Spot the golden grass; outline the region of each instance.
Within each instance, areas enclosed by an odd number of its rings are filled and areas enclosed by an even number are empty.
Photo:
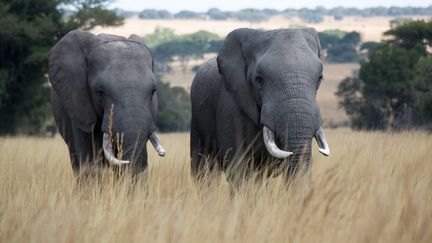
[[[196,187],[189,174],[188,134],[162,135],[161,139],[168,152],[167,158],[159,158],[150,147],[150,165],[147,175],[147,183],[141,177],[135,190],[131,189],[127,179],[114,184],[109,177],[101,182],[93,182],[77,187],[70,166],[65,144],[58,138],[0,138],[0,242],[432,242],[432,162],[432,135],[421,133],[405,133],[397,134],[358,132],[343,130],[329,130],[327,136],[332,149],[331,157],[318,156],[314,146],[314,162],[311,182],[299,178],[294,185],[287,190],[280,177],[268,180],[265,184],[247,183],[239,193],[230,198],[229,188],[222,175],[211,187]]]

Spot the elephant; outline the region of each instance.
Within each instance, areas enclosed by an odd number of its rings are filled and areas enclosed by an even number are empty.
[[[149,139],[161,157],[166,153],[155,132],[155,124],[157,112],[157,104],[156,79],[153,71],[154,61],[151,53],[144,43],[143,39],[136,35],[132,35],[128,38],[105,34],[96,35],[82,30],[73,30],[59,40],[49,53],[49,80],[51,84],[51,103],[56,124],[59,131],[68,148],[73,170],[77,176],[86,168],[97,168],[101,165],[107,165],[111,164],[115,166],[129,164],[133,175],[145,170],[148,162],[146,144]],[[123,158],[117,158],[119,152],[123,152]],[[120,139],[121,147],[117,146]]]
[[[200,180],[211,172],[226,172],[228,180],[234,182],[235,177],[240,175],[242,179],[256,172],[264,171],[272,175],[284,173],[287,179],[293,177],[300,167],[308,169],[312,161],[311,144],[314,136],[319,146],[319,151],[326,156],[330,156],[330,150],[321,125],[322,121],[319,107],[316,100],[317,91],[322,79],[323,66],[320,57],[320,44],[317,31],[313,28],[299,29],[280,29],[265,31],[246,28],[231,31],[222,44],[217,56],[201,65],[193,81],[191,88],[192,115],[190,139],[191,173],[195,179]]]

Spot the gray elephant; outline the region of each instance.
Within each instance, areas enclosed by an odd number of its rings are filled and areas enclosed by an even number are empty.
[[[316,100],[316,96],[322,77],[323,66],[320,60],[320,45],[317,32],[311,28],[306,29],[282,29],[267,31],[248,29],[238,29],[231,32],[224,41],[216,59],[212,59],[202,65],[195,76],[191,89],[192,113],[191,136],[191,167],[193,176],[199,179],[209,171],[228,171],[228,180],[232,180],[233,176],[246,176],[254,171],[266,171],[271,173],[282,170],[289,179],[296,171],[302,161],[307,169],[311,162],[311,141],[315,137],[322,153],[328,156],[330,151],[322,129],[320,110]]]
[[[96,35],[79,30],[75,30],[70,32],[59,41],[52,49],[49,54],[49,79],[52,85],[51,100],[55,120],[60,133],[68,146],[73,169],[76,174],[84,167],[89,167],[97,162],[118,165],[131,163],[133,174],[144,170],[147,166],[147,158],[146,143],[149,138],[160,156],[164,156],[165,152],[155,133],[155,120],[157,112],[156,80],[153,71],[153,59],[149,50],[144,44],[142,38],[132,34],[129,38],[104,34]],[[119,133],[123,138],[123,160],[116,158],[115,154],[119,148],[113,142]]]

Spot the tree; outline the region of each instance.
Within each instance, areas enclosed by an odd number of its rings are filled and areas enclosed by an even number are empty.
[[[190,97],[186,90],[180,87],[170,87],[171,84],[160,81],[157,82],[158,104],[157,127],[162,132],[188,131],[190,129],[191,111]]]
[[[361,64],[359,77],[345,79],[339,84],[337,95],[340,99],[339,103],[345,110],[350,118],[352,127],[355,128],[396,130],[421,126],[432,123],[432,57],[426,52],[426,45],[429,45],[428,38],[428,24],[417,24],[407,23],[385,33],[394,35],[392,40],[374,46],[370,50],[368,61]]]
[[[11,134],[18,133],[37,134],[51,114],[51,109],[49,103],[49,87],[47,79],[47,58],[49,50],[61,37],[74,28],[90,29],[98,25],[116,25],[121,24],[121,19],[112,12],[104,9],[105,0],[4,0],[0,2],[0,112],[3,116],[0,120],[0,134]]]
[[[327,61],[332,62],[340,63],[347,62],[357,62],[362,59],[357,50],[359,47],[361,41],[361,37],[359,33],[354,31],[349,33],[338,30],[327,30],[319,33],[320,42],[322,48],[327,50]]]
[[[364,91],[364,83],[357,77],[346,77],[338,86],[338,90],[335,94],[340,98],[339,102],[339,106],[343,108],[346,112],[346,113],[350,118],[350,123],[352,128],[357,129],[367,129],[371,130],[378,129],[385,129],[386,121],[385,117],[378,107],[374,106],[375,103],[371,102],[368,102],[367,98],[368,99],[376,97],[370,93],[371,97],[364,97],[363,93]]]
[[[386,31],[385,35],[393,37],[393,39],[389,42],[400,46],[404,48],[413,48],[416,46],[423,46],[424,48],[427,46],[432,46],[432,21],[427,22],[424,20],[419,20],[415,21],[410,21],[396,27],[396,28]]]
[[[415,82],[417,89],[417,104],[419,109],[426,119],[432,119],[432,57],[422,57],[418,62],[415,67],[416,77]]]
[[[182,65],[184,71],[186,71],[187,63],[190,58],[202,58],[205,53],[216,52],[222,43],[222,39],[215,34],[205,31],[199,31],[192,34],[177,36],[171,29],[161,29],[157,28],[153,34],[145,36],[144,38],[146,42],[152,50],[156,60],[158,71],[170,70],[167,67],[169,61],[171,61],[174,57],[178,57]]]

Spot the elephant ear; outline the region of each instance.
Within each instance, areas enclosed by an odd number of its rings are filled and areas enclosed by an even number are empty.
[[[72,120],[79,128],[85,132],[92,132],[97,118],[96,113],[93,108],[90,93],[87,82],[87,71],[86,55],[95,39],[94,35],[90,33],[78,30],[74,30],[65,35],[51,50],[49,54],[49,79],[54,90],[60,99],[61,103]]]
[[[217,61],[219,73],[224,77],[224,84],[226,88],[233,96],[234,100],[242,110],[255,124],[259,124],[259,109],[255,97],[255,92],[247,77],[247,62],[244,51],[247,45],[249,40],[261,32],[257,30],[243,28],[235,30],[228,34],[218,54]]]
[[[318,32],[313,28],[307,28],[303,30],[305,34],[305,38],[309,46],[317,55],[319,58],[321,55],[321,47],[319,39]]]

